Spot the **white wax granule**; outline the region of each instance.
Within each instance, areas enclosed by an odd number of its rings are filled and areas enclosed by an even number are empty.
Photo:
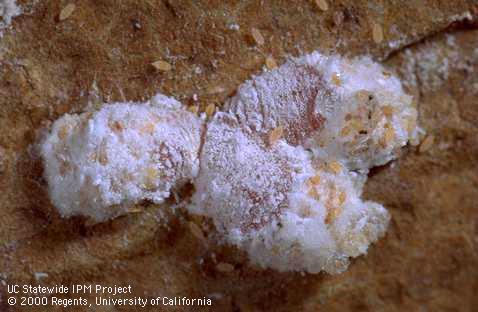
[[[200,145],[202,123],[196,116],[182,108],[179,102],[158,94],[146,103],[122,103],[106,104],[97,112],[63,116],[54,123],[51,132],[42,145],[41,150],[45,166],[45,176],[48,181],[50,196],[54,205],[63,216],[82,215],[91,217],[98,222],[125,213],[134,204],[142,200],[149,200],[158,204],[169,197],[172,190],[191,180],[197,173],[199,166],[197,157]]]
[[[0,28],[3,26],[9,26],[11,22],[12,18],[19,15],[21,13],[21,9],[16,5],[16,1],[14,0],[0,0]]]
[[[396,157],[396,151],[410,140],[416,139],[419,130],[416,125],[417,114],[410,97],[403,90],[399,80],[381,66],[366,58],[351,60],[314,53],[303,57],[291,60],[277,69],[255,77],[240,87],[237,94],[227,102],[225,113],[219,113],[208,124],[200,158],[200,172],[195,180],[196,192],[188,209],[192,212],[211,217],[218,231],[223,234],[225,243],[231,243],[246,251],[254,264],[283,271],[298,271],[339,273],[346,269],[350,258],[366,253],[368,246],[384,234],[390,218],[388,212],[378,203],[364,201],[360,198],[369,167],[383,164]]]

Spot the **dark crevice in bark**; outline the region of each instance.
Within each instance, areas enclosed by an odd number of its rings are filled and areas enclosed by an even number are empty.
[[[404,45],[385,53],[384,57],[381,58],[381,61],[386,61],[393,57],[397,54],[410,47],[417,45],[441,35],[444,33],[448,33],[460,31],[474,30],[478,29],[478,15],[474,15],[471,20],[469,19],[465,19],[449,23],[448,25],[438,30],[431,32]]]

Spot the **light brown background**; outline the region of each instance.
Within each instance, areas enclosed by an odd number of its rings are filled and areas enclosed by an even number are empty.
[[[329,1],[329,11],[323,12],[311,1],[200,1],[118,0],[46,1],[19,1],[28,12],[13,20],[13,29],[0,38],[0,282],[36,284],[35,273],[48,273],[40,282],[48,285],[80,283],[131,284],[136,297],[177,296],[201,297],[214,294],[213,311],[470,311],[478,309],[478,83],[478,7],[475,1]],[[368,255],[354,260],[347,272],[338,276],[288,274],[259,270],[248,265],[243,255],[232,249],[206,245],[193,236],[183,220],[192,218],[179,212],[166,227],[163,214],[165,207],[149,206],[143,211],[92,227],[82,219],[62,220],[53,209],[46,196],[41,164],[35,152],[35,143],[51,122],[66,112],[80,112],[91,102],[145,99],[159,91],[175,97],[188,105],[194,105],[193,94],[198,94],[198,104],[202,109],[211,102],[220,105],[248,77],[261,72],[266,56],[273,56],[279,64],[289,55],[296,56],[319,49],[325,53],[336,52],[348,55],[372,54],[401,76],[418,103],[421,126],[436,138],[431,149],[421,154],[413,147],[405,148],[399,161],[373,171],[366,188],[366,197],[382,203],[389,209],[393,217],[387,236],[371,247]],[[379,45],[372,41],[372,26],[375,22],[383,26],[385,38]],[[163,59],[174,65],[170,72],[157,72],[150,63]],[[71,1],[77,6],[70,18],[58,21],[59,12]],[[252,27],[259,29],[265,39],[265,45],[257,47],[249,34]],[[234,264],[234,272],[222,273],[215,270],[214,260]],[[0,288],[0,311],[9,311],[5,288]],[[135,309],[108,307],[98,311],[129,311]],[[57,311],[61,308],[46,307],[41,311]],[[224,92],[211,92],[217,86],[224,88]],[[239,30],[231,29],[233,24],[239,25]],[[185,308],[167,309],[181,311]]]

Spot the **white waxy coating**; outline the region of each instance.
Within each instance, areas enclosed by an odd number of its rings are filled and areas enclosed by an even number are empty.
[[[199,165],[197,157],[199,149],[202,124],[198,118],[181,107],[181,103],[162,95],[158,95],[145,103],[118,103],[105,105],[97,112],[78,115],[66,115],[56,121],[53,125],[51,133],[44,142],[41,150],[45,165],[45,175],[48,182],[50,195],[53,203],[63,216],[82,215],[91,217],[97,221],[102,221],[124,213],[134,204],[142,200],[149,200],[158,204],[169,197],[172,190],[191,180],[197,173]]]
[[[194,182],[196,189],[193,201],[197,204],[188,208],[193,212],[212,216],[219,230],[236,231],[246,231],[250,229],[259,228],[281,213],[282,208],[286,206],[287,199],[284,195],[291,188],[292,176],[303,170],[300,155],[295,156],[287,151],[294,148],[284,144],[273,148],[274,152],[270,152],[268,148],[256,134],[243,132],[234,116],[219,112],[207,125],[205,140],[200,158],[200,173]],[[285,149],[279,148],[283,145]]]
[[[390,74],[380,65],[365,57],[350,60],[335,56],[325,56],[316,52],[300,58],[292,59],[277,69],[255,77],[238,88],[238,93],[227,104],[229,111],[237,117],[240,123],[257,132],[266,133],[279,126],[284,128],[287,142],[294,145],[300,144],[314,151],[317,156],[323,158],[338,159],[343,162],[351,169],[366,169],[372,166],[383,164],[396,157],[396,151],[410,140],[416,138],[418,131],[416,125],[417,111],[413,108],[411,97],[404,92],[399,79]]]
[[[53,203],[64,216],[85,215],[100,221],[125,213],[133,204],[145,199],[161,203],[173,189],[192,179],[196,190],[187,208],[190,212],[210,217],[226,243],[231,243],[246,251],[253,263],[276,270],[339,273],[346,269],[350,258],[366,253],[368,246],[384,234],[390,218],[389,213],[379,204],[360,199],[368,168],[385,163],[396,157],[396,151],[410,140],[416,139],[419,130],[416,125],[417,113],[410,98],[402,89],[400,81],[368,58],[351,60],[315,53],[290,61],[276,69],[256,77],[239,88],[238,94],[227,102],[227,113],[219,112],[207,123],[205,131],[200,120],[182,108],[178,102],[160,95],[145,104],[123,103],[107,105],[97,112],[63,117],[55,122],[51,133],[42,146],[46,174]]]
[[[218,231],[224,235],[225,242],[233,244],[246,251],[253,262],[261,266],[286,271],[304,271],[315,273],[324,270],[331,273],[342,272],[347,266],[349,257],[365,253],[369,244],[384,234],[390,216],[380,204],[362,201],[359,197],[365,177],[346,170],[338,163],[329,164],[312,160],[312,154],[299,147],[294,147],[280,139],[271,146],[257,134],[240,125],[234,116],[219,112],[208,125],[204,144],[200,158],[200,173],[195,181],[196,192],[188,208],[190,212],[211,217]]]
[[[208,125],[200,159],[201,169],[195,184],[197,191],[189,208],[193,212],[211,217],[220,233],[224,235],[226,242],[234,244],[248,253],[252,262],[261,266],[286,271],[297,271],[338,273],[346,269],[350,258],[366,253],[368,246],[385,233],[390,217],[384,207],[377,203],[364,201],[360,198],[368,169],[373,166],[383,164],[396,157],[396,151],[417,135],[416,119],[417,115],[410,98],[402,89],[400,81],[368,58],[351,60],[315,53],[297,59],[293,59],[276,69],[255,77],[238,88],[238,94],[227,102],[227,113],[220,113]]]
[[[317,105],[325,118],[324,129],[304,145],[312,149],[318,157],[339,159],[344,162],[349,169],[365,169],[384,164],[396,157],[396,152],[410,140],[415,140],[418,135],[419,130],[416,125],[417,112],[413,105],[411,96],[407,95],[403,90],[399,79],[388,72],[379,64],[368,58],[361,58],[349,60],[335,56],[331,57],[324,57],[315,53],[305,57],[304,62],[313,63],[323,71],[327,88],[332,90],[334,101],[325,106]]]
[[[302,143],[314,133],[322,128],[324,118],[316,108],[316,98],[321,96],[328,97],[328,92],[325,88],[321,72],[312,66],[300,63],[296,60],[292,60],[276,69],[265,73],[246,82],[238,88],[237,95],[227,101],[226,107],[241,123],[255,132],[265,134],[278,127],[284,127],[284,136],[289,144],[297,145]]]

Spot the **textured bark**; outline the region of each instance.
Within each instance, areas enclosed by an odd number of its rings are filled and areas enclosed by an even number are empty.
[[[0,40],[0,282],[36,284],[35,273],[48,273],[40,282],[47,284],[97,283],[106,285],[131,284],[135,295],[144,297],[171,296],[201,297],[215,293],[213,311],[251,311],[262,310],[285,311],[417,311],[424,308],[431,311],[471,311],[478,306],[478,74],[478,7],[476,1],[329,1],[329,9],[323,13],[313,1],[180,1],[93,0],[76,1],[76,9],[69,18],[59,22],[59,12],[68,3],[44,0],[31,7],[28,13],[14,19],[10,30]],[[35,145],[50,122],[66,112],[78,112],[101,101],[147,99],[158,91],[193,106],[196,100],[202,110],[211,102],[219,106],[245,79],[261,71],[267,57],[272,55],[279,64],[289,55],[298,55],[316,50],[351,55],[370,54],[383,61],[403,78],[418,104],[421,126],[436,138],[430,149],[422,153],[413,147],[406,148],[399,160],[373,171],[366,187],[366,198],[382,203],[392,213],[392,222],[386,237],[370,248],[368,255],[354,260],[348,271],[338,276],[287,274],[259,270],[247,264],[245,256],[230,248],[204,245],[189,229],[183,219],[193,219],[182,212],[172,216],[168,228],[163,224],[165,207],[149,205],[144,210],[100,225],[91,226],[83,219],[61,219],[49,202]],[[373,41],[373,24],[381,24],[385,39],[379,45]],[[229,273],[215,271],[215,260],[234,264],[235,270]],[[156,60],[164,60],[172,65],[172,70],[161,72],[150,65]],[[257,46],[251,35],[251,28],[257,28],[265,39],[264,45]],[[7,306],[5,289],[0,288],[0,311],[18,311]],[[123,306],[110,311],[128,311]],[[43,311],[57,311],[50,306]]]

